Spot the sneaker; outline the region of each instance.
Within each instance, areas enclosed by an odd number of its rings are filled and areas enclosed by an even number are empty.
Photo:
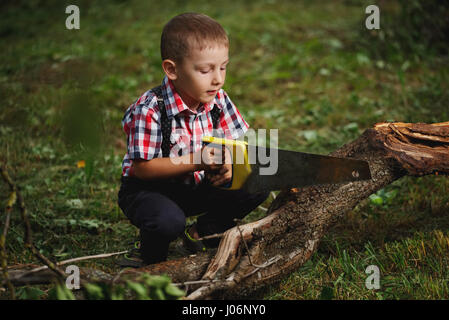
[[[186,227],[182,235],[182,238],[184,246],[189,252],[193,254],[193,253],[202,252],[206,251],[206,248],[202,242],[202,241],[198,240],[194,238],[189,234],[189,230],[194,226],[196,225],[195,223],[187,226]]]
[[[139,268],[145,266],[145,265],[140,255],[140,241],[136,241],[129,244],[133,245],[133,247],[125,254],[123,258],[117,261],[117,263],[119,266],[124,268],[127,267]]]

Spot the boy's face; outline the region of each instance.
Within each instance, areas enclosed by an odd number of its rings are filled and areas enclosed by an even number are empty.
[[[227,47],[216,45],[202,50],[196,49],[191,49],[189,55],[183,58],[182,62],[176,64],[175,79],[172,79],[175,88],[189,108],[196,109],[202,103],[209,103],[214,99],[218,91],[224,85],[226,74],[226,67],[229,60]]]

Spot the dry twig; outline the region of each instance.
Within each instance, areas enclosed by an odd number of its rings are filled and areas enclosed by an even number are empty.
[[[25,247],[31,250],[34,255],[43,263],[57,275],[60,280],[65,279],[66,275],[62,270],[58,268],[56,264],[55,264],[37,250],[33,243],[32,236],[31,225],[28,218],[28,215],[24,200],[19,190],[14,182],[13,182],[8,173],[5,166],[1,166],[1,174],[4,180],[9,186],[12,192],[15,192],[21,214],[22,219],[25,224]]]

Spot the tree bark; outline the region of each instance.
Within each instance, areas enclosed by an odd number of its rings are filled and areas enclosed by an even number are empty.
[[[144,272],[152,274],[168,274],[175,283],[199,280],[210,280],[210,282],[190,286],[186,299],[235,298],[248,296],[266,285],[275,283],[305,263],[317,249],[321,239],[333,224],[365,198],[405,175],[418,176],[433,174],[449,174],[449,122],[432,124],[416,123],[379,123],[368,129],[357,139],[341,147],[330,155],[364,160],[369,163],[372,180],[296,188],[281,191],[268,210],[268,215],[262,219],[248,224],[235,227],[225,232],[217,251],[165,262],[139,269],[127,271],[116,277],[115,281],[124,276],[135,277]],[[106,276],[92,275],[90,270],[83,270],[86,280],[112,281]],[[23,284],[26,279],[16,276],[11,280],[16,285],[19,280]],[[52,274],[47,270],[47,275]]]

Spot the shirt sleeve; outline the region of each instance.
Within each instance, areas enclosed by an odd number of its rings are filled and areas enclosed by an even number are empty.
[[[248,123],[244,120],[241,114],[237,108],[223,89],[220,96],[220,102],[222,106],[222,113],[220,117],[219,123],[219,127],[222,131],[221,133],[225,138],[230,139],[237,139],[245,134],[249,127]]]
[[[161,151],[162,135],[159,112],[155,112],[158,107],[149,107],[152,106],[157,105],[156,98],[153,98],[147,105],[146,103],[137,105],[132,112],[133,116],[129,124],[130,131],[128,138],[128,152],[130,159],[139,159],[150,160],[154,158],[161,157]]]

